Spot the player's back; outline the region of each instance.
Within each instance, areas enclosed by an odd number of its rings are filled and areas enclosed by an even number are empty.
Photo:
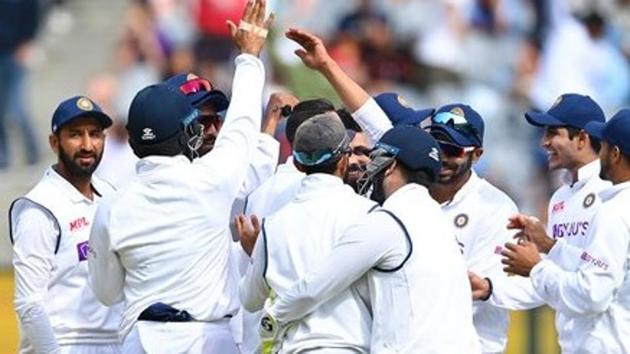
[[[238,305],[234,269],[229,261],[231,237],[228,231],[229,202],[220,188],[220,183],[213,187],[211,182],[199,187],[205,182],[196,169],[184,156],[171,158],[158,158],[161,162],[142,172],[112,199],[103,203],[110,225],[109,230],[112,248],[119,256],[125,271],[125,310],[123,314],[122,332],[124,337],[141,312],[154,303],[161,302],[187,312],[195,319],[201,321],[219,320],[235,312]],[[151,165],[151,160],[139,162]]]
[[[281,297],[304,275],[314,270],[322,259],[328,255],[343,232],[374,207],[374,203],[355,194],[349,186],[343,184],[340,178],[331,175],[315,173],[304,178],[296,196],[291,202],[263,222],[263,233],[267,248],[267,264],[265,279],[274,293]],[[370,318],[368,308],[361,299],[356,287],[352,286],[331,299],[289,329],[282,346],[282,352],[292,352],[297,350],[332,347],[354,348],[360,352],[366,352],[369,348]]]
[[[472,318],[472,299],[465,265],[453,234],[453,230],[438,204],[430,197],[426,188],[413,184],[399,189],[386,200],[383,207],[398,217],[408,233],[410,247],[408,259],[397,268],[384,270],[373,269],[368,274],[368,279],[374,315],[372,350],[378,353],[477,353],[479,345]],[[388,223],[401,230],[403,228],[382,212],[375,212],[373,222]],[[398,237],[401,231],[391,237]]]

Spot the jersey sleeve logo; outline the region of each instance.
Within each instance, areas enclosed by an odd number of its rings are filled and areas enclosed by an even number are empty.
[[[596,197],[594,193],[589,193],[585,198],[583,202],[583,206],[584,208],[588,208],[592,206],[594,203],[596,199]]]
[[[462,214],[457,215],[454,220],[454,225],[458,228],[462,228],[466,226],[468,224],[469,218],[467,214],[462,213]]]

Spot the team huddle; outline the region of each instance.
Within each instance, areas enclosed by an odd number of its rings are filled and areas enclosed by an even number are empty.
[[[12,203],[9,213],[16,287],[15,306],[21,329],[20,353],[502,353],[506,349],[510,310],[526,310],[547,304],[556,311],[556,328],[562,353],[630,353],[630,217],[624,207],[630,206],[630,110],[622,109],[607,121],[600,106],[588,96],[565,93],[545,112],[527,112],[524,119],[545,131],[540,145],[547,151],[550,170],[567,169],[567,181],[550,198],[546,227],[538,218],[521,214],[510,197],[474,172],[473,167],[484,152],[484,120],[474,108],[462,103],[446,104],[436,109],[413,110],[396,92],[371,96],[349,77],[330,56],[318,36],[292,28],[285,35],[302,48],[295,52],[306,66],[324,75],[345,106],[339,109],[325,99],[299,100],[289,93],[273,93],[264,112],[262,108],[265,68],[259,57],[273,20],[263,0],[250,0],[239,24],[227,22],[238,51],[230,98],[203,78],[184,73],[138,91],[129,108],[127,127],[130,147],[138,158],[135,176],[118,190],[94,173],[103,153],[105,131],[113,122],[89,97],[78,96],[62,101],[52,115],[50,146],[59,158],[32,190]],[[278,166],[280,145],[273,135],[283,119],[292,156]]]

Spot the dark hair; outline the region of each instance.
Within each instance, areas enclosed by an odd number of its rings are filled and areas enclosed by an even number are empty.
[[[299,165],[301,170],[307,175],[313,174],[315,173],[334,174],[337,169],[337,163],[342,159],[340,158],[344,155],[340,155],[330,160],[318,165],[312,166],[303,165],[298,162],[294,160],[294,163]]]
[[[303,122],[316,115],[335,110],[334,105],[326,99],[321,98],[319,99],[315,99],[302,101],[294,106],[291,114],[286,121],[285,134],[291,146],[295,137],[295,134],[298,128]]]
[[[354,119],[351,114],[348,110],[344,108],[341,108],[336,110],[336,111],[342,122],[344,126],[347,130],[351,130],[355,132],[362,132],[362,128],[360,126]]]
[[[600,140],[596,138],[589,134],[589,137],[590,145],[592,149],[595,153],[599,153],[599,152],[601,148],[601,144]],[[579,134],[582,129],[577,128],[575,127],[567,126],[564,128],[566,128],[568,132],[568,136],[571,140]]]
[[[408,168],[405,164],[398,160],[397,159],[398,164],[401,168],[401,172],[403,176],[407,181],[407,183],[414,183],[419,184],[428,188],[432,184],[436,182],[437,176],[434,176],[433,173],[426,169],[422,169],[414,171]]]

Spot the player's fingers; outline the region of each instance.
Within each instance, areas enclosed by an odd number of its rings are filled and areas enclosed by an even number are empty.
[[[253,9],[251,13],[250,20],[249,22],[253,25],[258,25],[259,12],[261,11],[261,1],[259,0],[255,0],[254,2]]]
[[[265,29],[269,29],[272,25],[275,19],[275,13],[271,12],[265,21],[263,25],[263,26]]]
[[[226,22],[228,28],[230,32],[232,37],[236,36],[237,31],[238,31],[237,27],[232,21],[228,20]]]
[[[254,229],[254,232],[255,230],[257,234],[260,229],[260,223],[258,217],[254,214],[253,213],[250,217],[251,223]]]
[[[515,252],[518,250],[519,246],[518,244],[510,243],[512,242],[508,242],[504,244],[505,248],[502,252],[502,254],[505,252]]]
[[[264,23],[267,5],[266,0],[259,0],[258,3],[259,4],[258,11],[256,19],[256,25],[260,26]]]
[[[251,20],[253,9],[254,11],[255,0],[249,0],[246,4],[241,20],[243,21],[250,22]]]

